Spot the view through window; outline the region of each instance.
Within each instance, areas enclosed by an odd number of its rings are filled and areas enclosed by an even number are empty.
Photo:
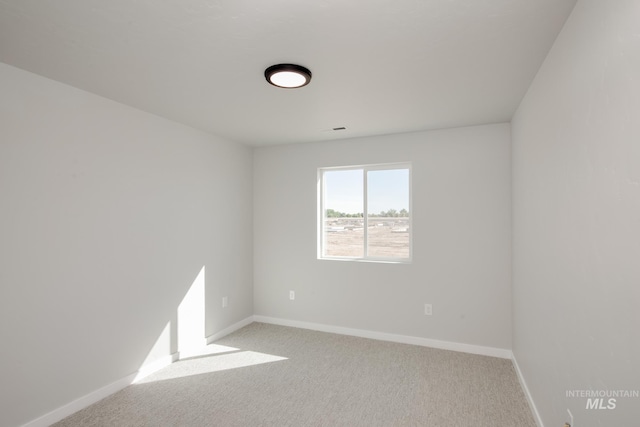
[[[341,168],[324,168],[319,170],[321,223],[320,228],[320,258],[367,259],[371,260],[406,261],[411,260],[411,215],[410,208],[411,176],[409,163]]]

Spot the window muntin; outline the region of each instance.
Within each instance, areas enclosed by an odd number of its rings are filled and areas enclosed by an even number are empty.
[[[319,169],[319,204],[320,208],[319,241],[319,258],[330,259],[364,260],[398,262],[409,262],[411,258],[411,169],[409,163]]]

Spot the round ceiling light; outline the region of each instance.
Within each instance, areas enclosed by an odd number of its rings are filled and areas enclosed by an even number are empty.
[[[264,74],[266,79],[270,84],[282,88],[298,88],[307,85],[311,79],[311,72],[307,68],[293,64],[279,64],[268,67]]]

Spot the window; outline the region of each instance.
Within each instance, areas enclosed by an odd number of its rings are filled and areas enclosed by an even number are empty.
[[[319,169],[319,258],[404,262],[409,262],[411,258],[411,167],[407,163]]]

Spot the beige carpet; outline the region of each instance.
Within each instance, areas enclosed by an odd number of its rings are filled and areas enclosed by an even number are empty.
[[[536,427],[511,361],[502,359],[264,324],[254,323],[209,346],[212,354],[180,361],[109,397],[59,422],[55,426],[375,426],[497,427],[501,426]]]

